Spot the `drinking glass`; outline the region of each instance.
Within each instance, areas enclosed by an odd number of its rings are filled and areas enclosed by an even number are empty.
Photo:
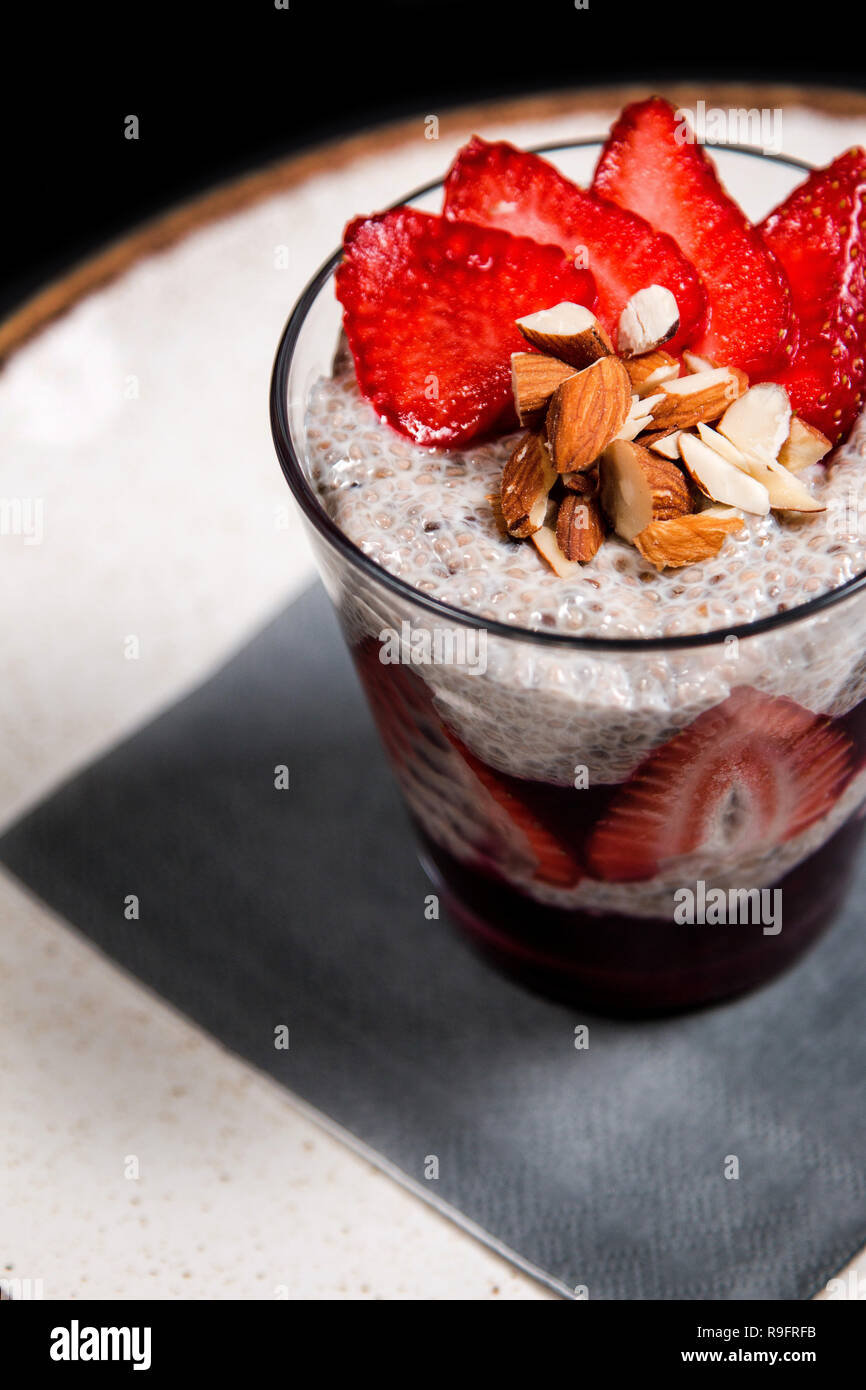
[[[307,286],[287,323],[276,357],[271,390],[272,429],[279,460],[306,524],[325,587],[333,603],[419,839],[422,860],[455,920],[499,967],[547,994],[613,1013],[659,1013],[694,1007],[755,987],[786,968],[832,922],[845,897],[861,835],[866,718],[866,576],[857,576],[836,590],[762,619],[719,631],[654,638],[583,637],[510,626],[450,607],[384,570],[343,534],[320,500],[305,437],[305,416],[312,386],[330,374],[341,323],[333,282],[337,250]],[[765,729],[787,719],[819,739],[824,757],[844,766],[819,817],[799,826],[793,807],[767,806],[760,835],[733,793],[719,825],[692,844],[687,827],[700,821],[700,789],[679,778],[680,800],[668,813],[679,826],[677,852],[649,854],[636,824],[633,863],[619,855],[613,874],[605,857],[607,828],[624,786],[652,753],[701,719],[702,737],[719,747],[711,776],[723,778],[747,755],[755,804],[784,788],[785,773],[768,765]],[[714,152],[722,178],[752,217],[760,218],[802,179],[806,164],[779,156],[727,146]],[[587,183],[601,143],[583,141],[542,148],[570,178]],[[439,207],[440,183],[402,200],[433,211]]]

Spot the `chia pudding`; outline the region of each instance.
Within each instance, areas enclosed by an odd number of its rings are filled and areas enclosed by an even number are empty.
[[[866,600],[856,592],[836,604],[795,612],[866,572],[866,419],[853,409],[822,459],[797,470],[797,481],[815,502],[810,511],[722,506],[679,457],[690,490],[689,517],[723,515],[731,529],[714,553],[691,563],[658,566],[607,514],[604,541],[587,561],[554,570],[525,532],[508,534],[498,501],[508,463],[526,434],[515,426],[477,429],[476,437],[428,444],[419,430],[402,429],[369,386],[362,339],[352,333],[351,305],[343,298],[352,353],[343,342],[331,376],[316,381],[307,398],[302,463],[322,508],[357,551],[406,586],[381,583],[372,568],[324,556],[323,569],[394,769],[424,847],[426,864],[458,919],[500,964],[545,991],[610,1009],[653,1011],[694,1005],[751,987],[788,965],[831,920],[844,895],[866,796]],[[483,660],[418,658],[415,637],[470,628],[484,637]],[[796,398],[806,337],[806,317],[796,295],[800,343],[767,379]],[[725,900],[714,918],[678,914],[684,891]],[[725,906],[743,893],[760,906],[749,916],[724,916]],[[761,891],[779,892],[778,911],[761,917]],[[650,426],[634,443],[642,457],[654,442]],[[559,468],[559,498],[577,473]],[[659,535],[678,520],[659,514]],[[382,654],[395,633],[399,656]]]

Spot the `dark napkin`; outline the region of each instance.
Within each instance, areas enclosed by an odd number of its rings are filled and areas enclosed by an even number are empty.
[[[807,1298],[866,1242],[866,1116],[864,1112],[866,959],[862,946],[866,863],[859,874],[846,915],[804,962],[772,986],[737,1002],[673,1020],[634,1023],[604,1020],[534,997],[484,965],[444,920],[426,920],[425,897],[432,890],[418,863],[411,832],[325,596],[315,587],[288,608],[205,685],[61,788],[0,840],[0,858],[25,883],[121,964],[236,1051],[363,1141],[434,1200],[565,1291],[584,1285],[591,1299]],[[139,897],[140,919],[126,920],[123,903],[131,893]],[[589,1023],[589,1049],[575,1049],[574,1028]],[[289,767],[289,790],[274,788],[276,766]],[[289,1027],[289,1050],[274,1048],[279,1025]],[[739,1159],[739,1179],[723,1176],[728,1155]]]

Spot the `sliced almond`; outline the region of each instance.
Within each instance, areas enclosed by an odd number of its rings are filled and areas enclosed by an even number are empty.
[[[600,359],[591,366],[567,378],[554,393],[547,416],[547,437],[554,464],[558,472],[582,471],[590,467],[623,426],[631,405],[631,393],[628,375],[621,361],[610,355]]]
[[[751,387],[729,406],[719,422],[718,431],[746,455],[767,462],[774,461],[789,434],[792,414],[789,398],[783,387],[775,383],[769,382]]]
[[[750,469],[751,475],[759,479],[767,489],[770,499],[771,507],[775,510],[798,513],[813,513],[825,511],[826,505],[818,500],[797,477],[777,461],[772,461],[765,466],[766,472],[760,472]]]
[[[542,353],[550,355],[578,369],[583,369],[600,358],[611,354],[614,348],[608,335],[591,311],[581,305],[563,301],[557,306],[517,319],[517,326],[528,342]]]
[[[502,512],[509,533],[518,538],[524,538],[541,527],[545,520],[548,496],[557,476],[550,457],[544,434],[540,432],[530,432],[521,439],[505,465],[503,471],[500,495]]]
[[[618,434],[616,438],[630,441],[635,439],[649,429],[653,423],[651,414],[646,416],[633,417],[629,418],[622,430]]]
[[[668,459],[676,461],[680,458],[678,443],[681,431],[677,430],[669,434],[645,436],[641,443]]]
[[[653,424],[659,430],[687,429],[702,421],[718,419],[741,393],[748,389],[748,377],[737,369],[719,368],[686,376],[661,384],[664,399],[653,409]]]
[[[679,311],[676,299],[670,290],[660,285],[653,284],[633,294],[622,311],[618,326],[617,343],[619,352],[628,357],[653,351],[672,337],[679,330]]]
[[[652,426],[652,409],[662,398],[661,394],[654,395],[643,399],[633,393],[631,407],[622,428],[617,435],[618,439],[631,440]]]
[[[698,437],[706,444],[731,464],[745,472],[749,472],[748,461],[744,453],[724,436],[710,426],[703,422],[698,422],[697,429]]]
[[[824,505],[814,497],[801,481],[775,460],[766,462],[747,455],[724,436],[704,424],[698,424],[699,438],[724,459],[753,478],[767,489],[771,509],[801,512],[819,512],[825,510]]]
[[[682,355],[682,359],[686,368],[689,373],[695,373],[717,369],[717,364],[709,359],[698,355],[690,350],[685,350]]]
[[[681,567],[710,558],[717,554],[728,536],[744,526],[740,517],[725,518],[703,512],[664,521],[654,521],[634,538],[634,544],[641,554],[658,569]]]
[[[640,396],[648,396],[661,387],[662,383],[676,379],[679,375],[680,369],[677,359],[664,351],[655,351],[628,359],[624,362],[632,384],[632,389]]]
[[[770,500],[766,487],[726,459],[703,440],[693,435],[683,433],[678,441],[681,458],[688,472],[700,490],[715,501],[739,508],[744,511],[765,516],[770,511]]]
[[[820,461],[832,448],[832,443],[822,432],[795,415],[791,421],[790,431],[778,454],[778,462],[792,472],[797,472]]]
[[[570,493],[560,502],[556,525],[556,538],[559,548],[568,560],[586,563],[594,557],[603,542],[606,528],[603,515],[597,499],[582,497],[575,493]]]
[[[519,421],[522,425],[538,423],[558,386],[574,373],[574,368],[552,357],[533,352],[519,352],[511,355],[512,390]]]
[[[682,515],[692,511],[692,501],[687,482],[681,470],[674,463],[654,454],[637,443],[616,440],[605,451],[599,464],[600,498],[603,509],[617,533],[624,539],[630,541],[653,521]]]
[[[532,534],[531,540],[542,557],[554,572],[561,578],[567,578],[580,572],[580,566],[578,562],[569,560],[562,551],[557,541],[555,531],[550,527],[546,525]]]

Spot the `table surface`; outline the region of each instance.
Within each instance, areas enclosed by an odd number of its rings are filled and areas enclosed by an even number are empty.
[[[7,591],[16,595],[2,615],[6,678],[0,687],[5,756],[0,775],[0,816],[6,826],[63,780],[199,682],[313,577],[312,561],[274,458],[264,405],[272,352],[293,299],[356,210],[377,208],[442,171],[471,132],[532,143],[597,134],[617,110],[621,93],[552,97],[443,115],[438,141],[426,140],[424,118],[332,146],[240,182],[136,234],[41,295],[0,329],[0,439],[5,495],[42,507],[41,543],[13,534],[0,537]],[[35,1281],[45,1298],[550,1298],[552,1293],[373,1164],[355,1142],[232,1055],[99,954],[89,943],[0,871],[0,1106],[11,1119],[0,1135],[0,1280]],[[866,134],[866,109],[861,100],[772,90],[749,100],[784,105],[784,150],[822,163]],[[742,90],[702,95],[742,105]],[[141,655],[126,660],[126,638],[135,635]]]

